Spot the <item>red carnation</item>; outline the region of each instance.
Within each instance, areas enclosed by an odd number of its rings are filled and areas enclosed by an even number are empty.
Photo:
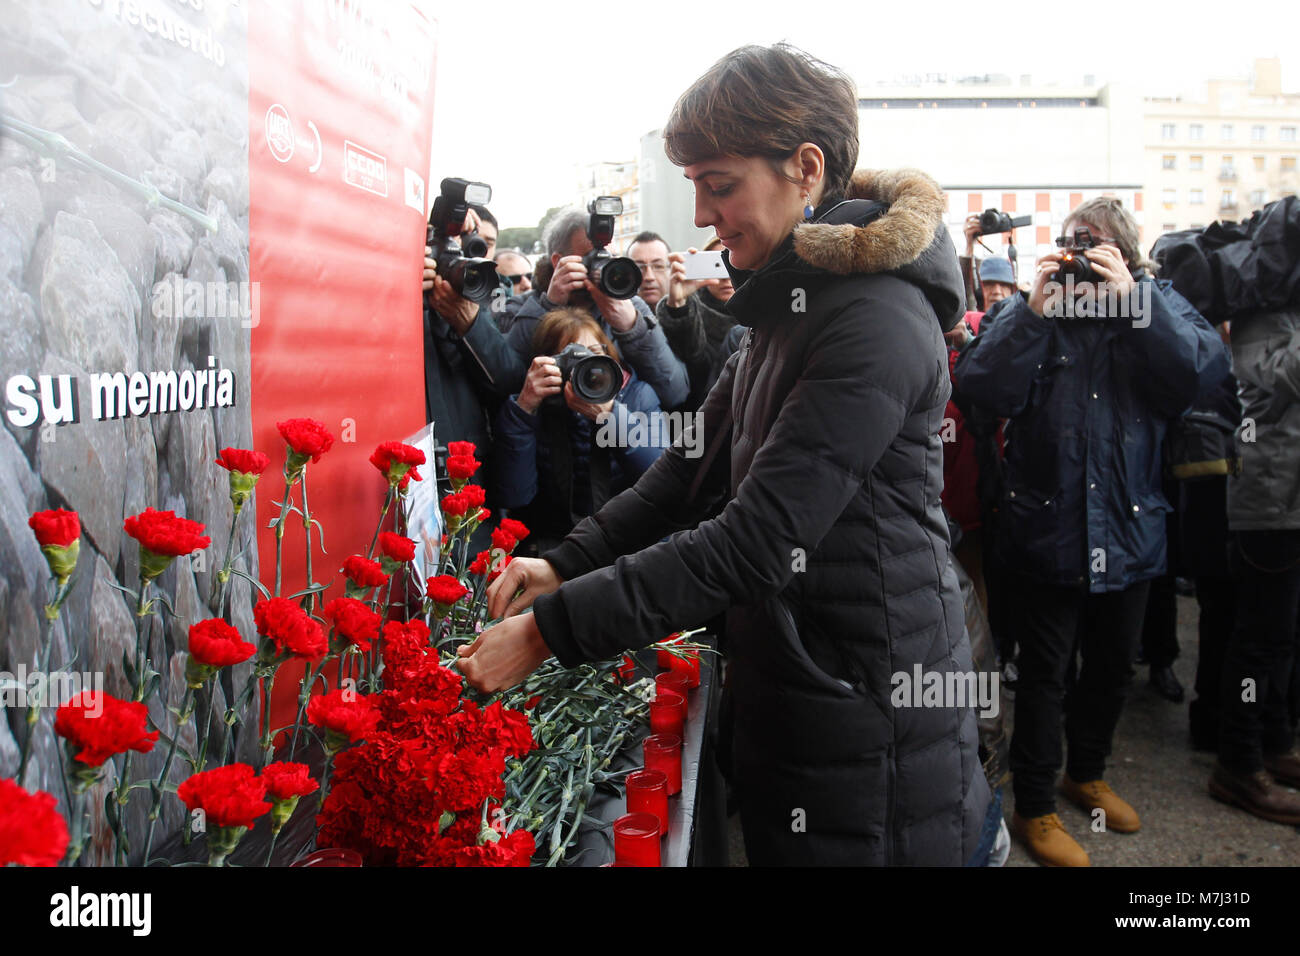
[[[384,532],[379,535],[379,548],[384,555],[395,561],[403,563],[414,560],[416,549],[416,544],[414,540],[391,532]]]
[[[441,575],[427,579],[427,591],[430,598],[438,605],[449,606],[454,604],[470,592],[456,577],[449,575]]]
[[[458,493],[467,503],[470,510],[478,509],[484,504],[486,495],[485,490],[481,485],[467,485]]]
[[[391,441],[380,444],[371,455],[369,460],[387,479],[393,485],[404,484],[407,479],[421,480],[416,466],[426,463],[426,456],[422,450],[400,442]]]
[[[359,555],[352,555],[345,559],[342,570],[347,577],[359,588],[363,590],[381,586],[387,582],[388,578],[379,562],[369,560]]]
[[[256,776],[251,766],[242,762],[218,767],[192,775],[177,787],[177,794],[191,812],[203,810],[208,827],[252,828],[255,819],[271,810],[271,804],[266,802],[267,782]]]
[[[481,576],[487,574],[491,560],[491,555],[489,550],[479,551],[469,567],[469,573]]]
[[[509,518],[503,518],[498,528],[518,541],[525,539],[530,533],[529,529],[521,522],[517,520]]]
[[[307,462],[317,463],[322,455],[332,447],[334,436],[321,422],[308,418],[297,418],[276,423],[280,434],[290,448],[288,469],[291,474],[300,472]]]
[[[307,708],[308,722],[327,731],[327,747],[336,751],[348,741],[357,741],[376,730],[381,716],[370,697],[341,689],[336,689],[329,694],[311,696]]]
[[[61,509],[55,509],[37,512],[31,515],[28,522],[29,526],[34,532],[39,545],[43,547],[49,546],[67,548],[80,538],[80,522],[77,512]]]
[[[378,637],[381,621],[380,616],[359,600],[345,597],[333,599],[323,606],[322,614],[333,623],[335,634],[365,653],[371,649],[371,642]]]
[[[33,513],[27,522],[34,532],[51,572],[61,588],[75,569],[80,549],[80,522],[77,512],[59,509]]]
[[[441,508],[445,515],[449,518],[455,517],[460,518],[465,515],[470,506],[469,502],[462,493],[452,493],[443,497],[441,501]]]
[[[262,453],[246,449],[226,448],[221,451],[215,463],[228,471],[237,472],[248,475],[261,475],[269,466],[270,460],[268,456]]]
[[[267,796],[274,801],[288,800],[308,795],[319,789],[319,784],[310,776],[309,767],[302,763],[278,762],[270,764],[263,768],[261,776],[266,785]]]
[[[273,642],[278,653],[311,660],[324,656],[328,649],[328,641],[320,624],[304,612],[298,604],[287,598],[274,597],[257,602],[253,610],[255,620],[259,633]]]
[[[455,481],[464,481],[471,477],[480,467],[480,462],[469,456],[452,456],[447,459],[447,468],[449,476]]]
[[[469,457],[471,458],[476,456],[476,446],[474,443],[465,441],[454,441],[448,443],[448,457]]]
[[[509,554],[518,543],[515,537],[502,527],[499,527],[491,532],[491,541],[493,549],[499,549]]]
[[[29,793],[8,779],[0,778],[0,869],[12,863],[23,866],[57,866],[65,854],[69,841],[67,825],[58,810],[55,797],[43,792]]]
[[[171,511],[160,511],[147,507],[144,512],[126,519],[123,525],[126,533],[137,540],[140,546],[141,576],[145,581],[151,581],[165,570],[175,557],[186,555],[207,548],[211,542],[210,537],[203,535],[204,527],[201,523],[177,516]]]
[[[248,660],[256,651],[256,646],[243,640],[237,629],[220,619],[215,618],[198,622],[189,628],[189,661],[187,665],[187,680],[191,687],[199,687],[218,670]]]
[[[98,767],[113,755],[131,750],[147,754],[159,738],[159,733],[147,731],[147,708],[143,703],[123,701],[100,691],[88,691],[76,695],[56,712],[55,732],[66,740],[76,760],[90,767]]]

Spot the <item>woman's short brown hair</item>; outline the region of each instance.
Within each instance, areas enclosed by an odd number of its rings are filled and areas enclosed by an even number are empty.
[[[716,63],[677,100],[664,132],[666,154],[675,165],[686,166],[719,156],[765,156],[776,169],[805,141],[819,146],[825,157],[824,199],[839,199],[846,194],[860,149],[857,96],[853,83],[844,72],[784,42],[771,47],[751,45],[734,50]]]
[[[1115,240],[1129,269],[1134,272],[1143,269],[1154,276],[1158,267],[1156,263],[1143,255],[1140,246],[1140,231],[1136,221],[1117,197],[1098,197],[1084,202],[1069,213],[1064,223],[1067,236],[1082,222],[1089,223],[1106,233],[1107,237]]]
[[[532,338],[533,356],[558,354],[567,345],[579,338],[584,331],[589,331],[600,341],[608,355],[621,363],[621,359],[615,346],[599,323],[588,314],[576,308],[559,308],[546,313],[538,323]]]

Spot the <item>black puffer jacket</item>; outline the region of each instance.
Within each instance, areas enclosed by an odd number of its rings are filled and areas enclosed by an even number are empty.
[[[688,460],[680,443],[546,556],[568,583],[534,603],[539,629],[548,646],[566,663],[601,658],[660,639],[680,626],[728,610],[726,654],[735,725],[732,762],[751,863],[963,865],[973,854],[991,796],[978,758],[975,716],[971,707],[894,707],[891,680],[898,673],[972,673],[971,653],[941,505],[942,451],[939,432],[950,388],[942,334],[960,318],[965,307],[954,249],[942,224],[945,197],[933,181],[916,171],[857,172],[852,194],[870,199],[824,205],[816,223],[801,225],[768,265],[753,275],[732,272],[738,290],[727,308],[753,334],[726,366],[702,408],[705,456]]]

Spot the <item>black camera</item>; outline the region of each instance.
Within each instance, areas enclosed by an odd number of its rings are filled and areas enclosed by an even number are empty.
[[[630,257],[615,257],[605,250],[613,238],[615,218],[622,213],[622,200],[613,196],[599,196],[588,205],[590,217],[586,234],[594,248],[584,256],[582,260],[591,282],[612,299],[631,299],[637,294],[642,278],[640,267]]]
[[[487,242],[475,232],[463,233],[464,220],[472,205],[484,205],[491,199],[491,186],[456,178],[445,178],[441,184],[441,192],[434,202],[428,222],[427,242],[437,263],[438,275],[451,284],[456,293],[477,303],[489,300],[500,286],[495,263],[486,258]]]
[[[1086,255],[1086,250],[1093,248],[1099,244],[1092,236],[1088,227],[1075,228],[1073,236],[1060,236],[1055,241],[1061,252],[1062,258],[1060,264],[1052,277],[1052,281],[1063,282],[1067,276],[1072,276],[1075,284],[1101,281],[1103,277],[1093,267]]]
[[[572,382],[575,394],[585,401],[598,405],[604,404],[618,395],[623,385],[623,372],[621,366],[612,357],[594,352],[584,346],[574,343],[569,345],[559,354],[553,357],[560,369],[563,383]],[[564,405],[563,395],[548,396],[546,401],[554,405]]]
[[[989,208],[979,215],[980,235],[988,235],[1009,232],[1014,229],[1031,225],[1033,217],[1029,216],[1013,217],[994,208]]]

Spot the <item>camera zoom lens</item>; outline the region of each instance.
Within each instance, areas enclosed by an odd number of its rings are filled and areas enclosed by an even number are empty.
[[[618,257],[605,261],[600,274],[600,285],[603,291],[613,299],[630,299],[635,295],[641,283],[641,268],[632,260],[626,257]]]
[[[617,396],[622,382],[622,375],[617,364],[611,357],[595,356],[581,360],[572,379],[575,391],[579,397],[594,404],[602,404]]]

